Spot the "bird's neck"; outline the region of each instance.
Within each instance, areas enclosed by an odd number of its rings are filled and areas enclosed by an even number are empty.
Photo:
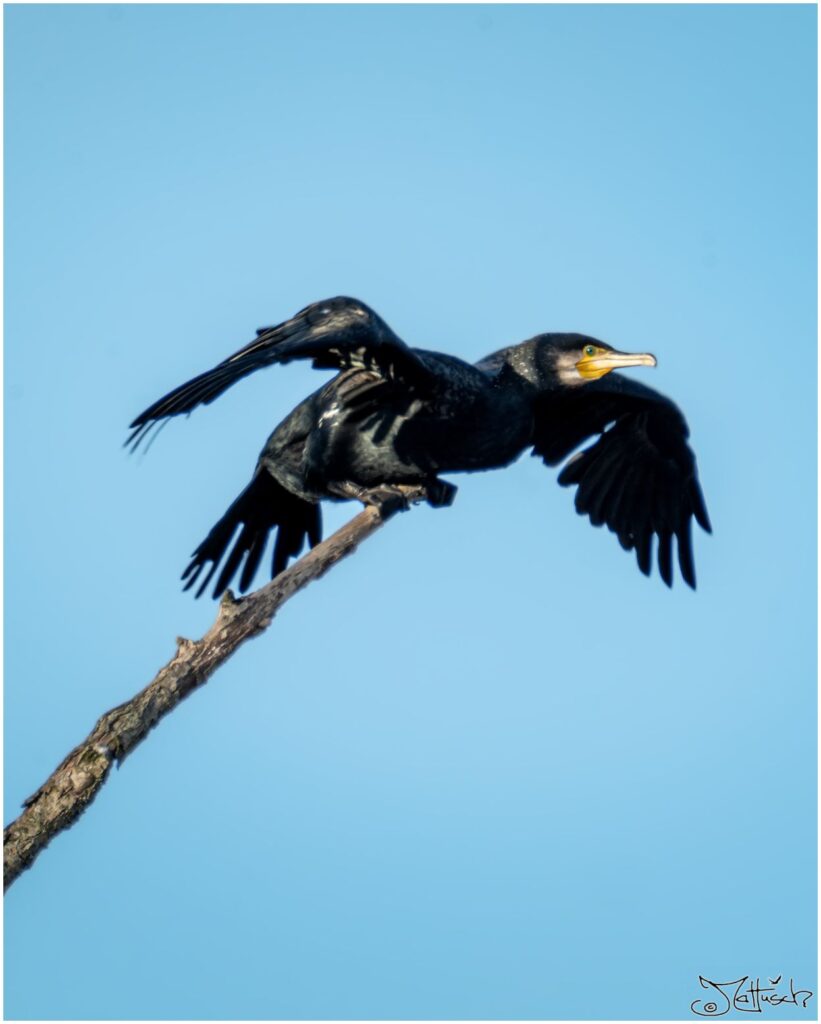
[[[511,392],[517,392],[524,396],[532,395],[544,389],[545,383],[542,379],[542,374],[535,357],[535,346],[530,343],[525,343],[501,350],[486,358],[479,365],[494,377],[494,381],[499,387]]]

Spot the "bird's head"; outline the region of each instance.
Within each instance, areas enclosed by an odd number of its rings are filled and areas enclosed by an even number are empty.
[[[657,366],[656,358],[650,353],[628,353],[619,351],[604,342],[588,336],[576,334],[545,334],[537,339],[536,355],[540,370],[546,378],[561,387],[578,386],[600,378],[614,370],[637,366]]]

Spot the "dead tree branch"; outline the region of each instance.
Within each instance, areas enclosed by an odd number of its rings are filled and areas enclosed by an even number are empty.
[[[91,803],[107,779],[114,763],[120,764],[164,717],[212,675],[245,641],[264,632],[283,603],[352,552],[387,519],[376,507],[370,506],[261,589],[237,601],[228,591],[223,597],[215,623],[199,641],[177,638],[177,653],[135,697],[102,715],[88,737],[72,750],[41,787],[24,802],[24,812],[4,830],[4,888],[8,888],[58,833],[71,826]],[[415,489],[403,488],[409,500],[420,500],[423,495]]]

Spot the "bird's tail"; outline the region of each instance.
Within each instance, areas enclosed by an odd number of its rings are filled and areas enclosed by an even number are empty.
[[[259,469],[251,482],[232,504],[193,553],[192,559],[182,575],[186,591],[195,585],[207,565],[212,563],[196,592],[196,597],[200,597],[208,585],[225,554],[230,549],[215,584],[213,597],[217,598],[225,591],[244,560],[238,588],[242,594],[249,589],[264,552],[269,534],[274,527],[278,528],[272,563],[272,578],[286,567],[289,559],[299,554],[306,540],[313,547],[321,538],[321,512],[319,504],[303,500],[286,489],[265,469]],[[237,528],[241,524],[242,528],[231,548]]]

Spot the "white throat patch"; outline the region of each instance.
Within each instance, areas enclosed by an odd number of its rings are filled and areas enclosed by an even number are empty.
[[[579,357],[569,352],[562,352],[557,357],[554,364],[556,375],[558,379],[563,385],[570,386],[576,386],[585,383],[585,378],[582,377],[576,366]]]

